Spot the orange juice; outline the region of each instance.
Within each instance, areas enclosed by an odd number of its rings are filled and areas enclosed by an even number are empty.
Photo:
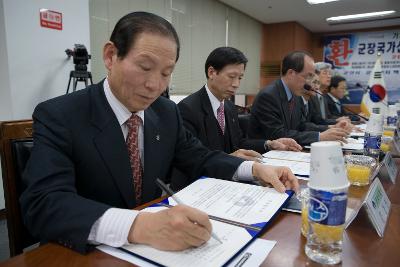
[[[381,146],[380,147],[383,152],[388,152],[390,149],[390,145],[386,143],[381,143]]]
[[[306,236],[307,238],[309,224],[308,221],[308,207],[307,205],[303,205],[302,208],[301,213],[302,223],[301,228],[301,232],[305,238]]]
[[[358,165],[352,165],[352,164],[346,166],[347,170],[347,174],[349,182],[353,185],[360,185],[358,186],[364,185],[368,185],[371,172],[371,171],[370,167],[366,166]]]

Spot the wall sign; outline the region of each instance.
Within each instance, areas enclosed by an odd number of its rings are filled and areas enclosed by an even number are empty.
[[[58,30],[62,30],[62,13],[45,9],[40,9],[40,23],[41,27],[54,29]]]

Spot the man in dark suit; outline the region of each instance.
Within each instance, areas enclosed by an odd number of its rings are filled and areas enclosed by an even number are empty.
[[[323,96],[327,95],[331,81],[332,75],[332,64],[325,62],[316,62],[315,65],[315,72],[318,76],[320,84],[319,88],[317,90],[318,94],[314,97],[312,97],[311,101],[315,102],[315,106],[319,112],[314,116],[314,120],[319,122],[316,124],[325,124],[332,125],[336,124],[341,121],[347,121],[347,124],[352,124],[348,117],[344,116],[345,117],[330,118],[332,117],[329,111],[328,106],[327,99]]]
[[[340,100],[344,97],[347,88],[346,79],[341,76],[337,75],[331,78],[331,82],[329,86],[328,92],[325,96],[326,101],[330,116],[330,118],[335,119],[346,116],[350,118],[351,121],[359,121],[360,119],[359,117],[346,111],[342,106]]]
[[[304,90],[305,80],[314,74],[314,62],[312,58],[308,53],[301,51],[290,52],[283,60],[282,65],[282,74],[281,79],[277,80],[258,93],[252,106],[249,130],[249,137],[254,138],[260,138],[265,137],[268,139],[274,139],[284,137],[294,138],[300,145],[308,145],[316,141],[337,140],[343,141],[348,134],[345,130],[338,128],[332,128],[322,132],[313,130],[306,122],[302,110],[303,102],[300,96]]]
[[[303,101],[303,107],[302,111],[309,129],[317,131],[324,131],[332,127],[343,128],[351,132],[352,128],[351,123],[346,120],[340,120],[337,122],[334,120],[322,119],[321,114],[319,102],[317,98],[319,91],[320,84],[318,74],[312,74],[307,80],[306,82],[308,90],[303,90],[301,97]],[[329,124],[330,121],[333,124]],[[324,98],[323,96],[320,97]]]
[[[243,53],[237,49],[232,47],[220,47],[213,50],[208,57],[205,64],[205,71],[207,82],[200,90],[190,95],[181,101],[178,105],[185,127],[205,145],[212,150],[220,150],[245,159],[253,160],[255,156],[261,156],[258,154],[252,153],[251,149],[262,154],[270,149],[289,150],[300,151],[301,147],[292,139],[286,138],[282,138],[277,140],[253,139],[249,139],[245,137],[240,127],[237,110],[234,104],[229,100],[236,92],[239,88],[240,82],[244,75],[247,59]],[[223,126],[219,125],[218,114],[223,106]]]
[[[113,30],[110,40],[104,45],[103,58],[108,74],[106,79],[83,90],[38,104],[33,114],[34,126],[34,146],[23,177],[27,188],[21,197],[21,205],[25,223],[32,234],[44,241],[54,241],[80,252],[86,252],[90,244],[102,243],[117,247],[127,243],[140,243],[166,250],[180,250],[203,244],[210,238],[211,226],[208,215],[194,208],[181,205],[155,213],[139,212],[131,209],[161,195],[161,191],[155,185],[155,178],[164,179],[172,165],[194,178],[203,175],[229,179],[258,179],[263,183],[270,183],[282,193],[286,186],[298,189],[297,180],[287,168],[280,167],[274,168],[247,161],[205,148],[200,142],[184,129],[178,109],[174,103],[160,95],[168,85],[179,54],[179,39],[175,30],[169,22],[159,16],[144,12],[133,12],[120,19]]]
[[[248,160],[257,160],[263,157],[258,153],[264,153],[271,149],[300,151],[301,147],[293,139],[287,138],[283,138],[275,140],[255,139],[249,139],[245,137],[239,125],[238,114],[235,105],[228,99],[235,94],[238,89],[246,67],[247,59],[243,53],[237,49],[232,47],[220,47],[213,50],[208,57],[205,64],[205,74],[208,82],[198,91],[181,100],[178,105],[183,121],[185,127],[207,147],[212,150],[219,150],[238,157]],[[173,170],[171,186],[176,190],[185,186],[191,182],[188,178],[184,176],[180,171]]]

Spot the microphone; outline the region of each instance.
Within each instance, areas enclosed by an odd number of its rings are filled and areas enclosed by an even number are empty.
[[[365,121],[369,121],[367,120],[369,119],[361,115],[357,114],[343,106],[341,103],[336,103],[336,104],[341,106],[341,108],[342,108],[353,115],[354,115],[365,120]],[[304,87],[304,90],[308,91],[312,91],[321,96],[324,97],[324,95],[317,91],[318,90],[312,89],[312,88],[309,84],[305,83],[303,89]]]

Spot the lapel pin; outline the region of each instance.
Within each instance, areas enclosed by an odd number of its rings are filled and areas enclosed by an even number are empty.
[[[156,140],[159,141],[160,141],[160,135],[156,135]]]

